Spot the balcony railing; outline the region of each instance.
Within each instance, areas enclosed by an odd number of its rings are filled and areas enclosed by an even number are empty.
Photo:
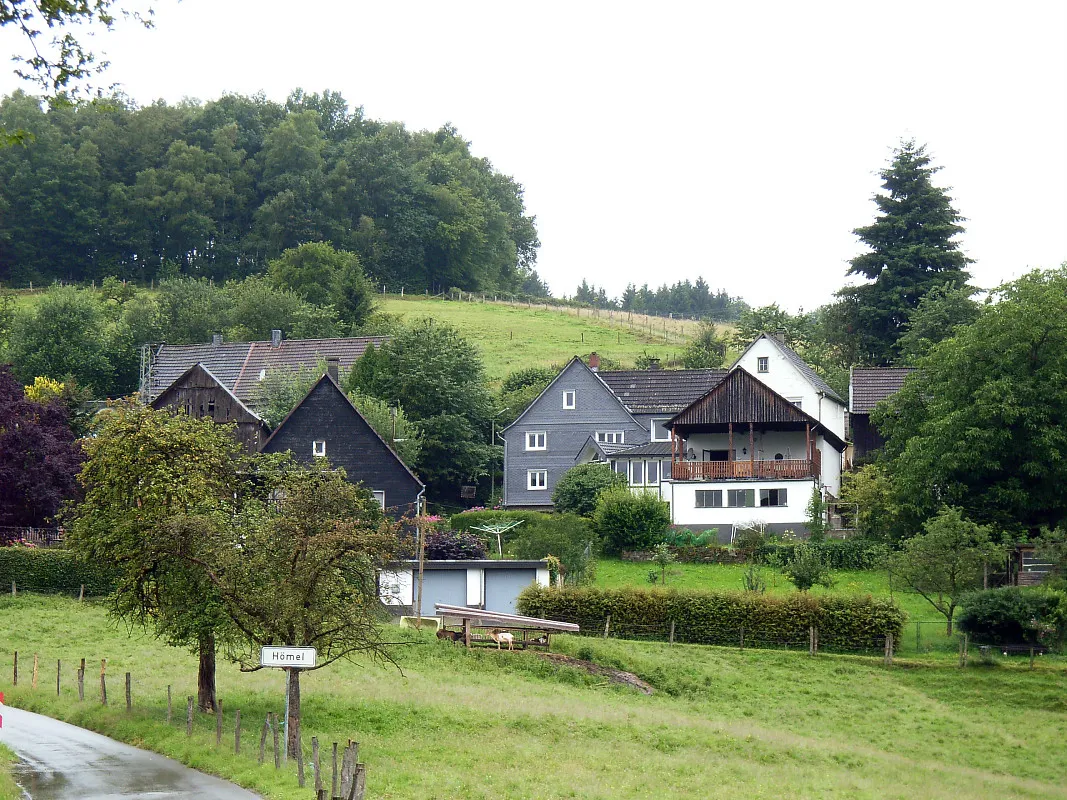
[[[780,460],[732,461],[673,461],[671,477],[675,480],[714,481],[745,479],[799,479],[819,476],[821,472],[821,454],[816,450],[813,460],[784,459]]]

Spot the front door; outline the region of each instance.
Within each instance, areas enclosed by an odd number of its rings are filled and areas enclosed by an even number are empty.
[[[703,461],[729,461],[729,450],[711,450],[705,449],[703,452]]]

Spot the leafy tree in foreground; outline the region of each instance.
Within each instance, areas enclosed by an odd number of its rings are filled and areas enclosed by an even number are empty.
[[[685,368],[690,369],[712,369],[721,368],[725,360],[727,347],[725,338],[719,335],[714,323],[707,321],[701,321],[696,335],[690,342],[682,354],[682,361]]]
[[[69,545],[89,560],[112,565],[116,572],[116,589],[109,599],[111,614],[128,622],[148,627],[170,644],[195,647],[199,653],[198,706],[205,711],[217,707],[214,676],[217,639],[228,627],[216,594],[199,570],[190,568],[187,559],[204,556],[219,530],[228,529],[219,518],[232,510],[234,493],[238,490],[236,458],[241,448],[229,430],[206,419],[159,411],[131,402],[119,402],[102,411],[94,435],[83,441],[87,458],[79,476],[85,498],[70,512]]]
[[[920,301],[906,323],[905,330],[898,342],[901,363],[913,365],[930,351],[934,345],[952,336],[959,326],[972,324],[978,316],[981,308],[972,298],[974,291],[970,286],[955,287],[947,284],[931,289]]]
[[[69,412],[59,395],[40,395],[45,402],[38,402],[27,397],[23,386],[11,373],[9,365],[0,367],[0,526],[41,526],[49,523],[66,500],[71,499],[77,494],[77,474],[83,459],[71,429]]]
[[[626,486],[626,477],[611,470],[608,465],[596,463],[578,465],[568,470],[558,481],[551,499],[556,510],[562,512],[572,512],[585,517],[592,517],[596,509],[598,496],[602,490],[615,486]]]
[[[990,542],[989,531],[964,517],[959,508],[946,507],[924,525],[923,533],[906,540],[902,549],[890,556],[890,573],[914,590],[946,617],[946,635],[952,635],[954,613],[966,593],[982,587],[984,575],[989,565],[996,563],[1002,552]]]
[[[863,360],[886,365],[896,359],[898,342],[912,313],[926,294],[937,286],[963,287],[969,278],[966,268],[971,261],[959,249],[954,237],[963,232],[962,219],[952,206],[946,191],[933,185],[933,177],[940,168],[932,166],[925,146],[912,141],[903,141],[895,151],[890,165],[881,171],[885,193],[873,197],[881,215],[872,224],[852,231],[870,250],[851,260],[848,275],[860,276],[872,282],[839,290],[838,295],[843,301],[843,328],[838,331],[839,337],[857,339]]]
[[[799,591],[806,592],[816,585],[821,585],[829,588],[833,586],[833,581],[831,571],[819,548],[803,541],[794,545],[792,557],[779,568],[782,573]]]
[[[189,558],[213,585],[232,623],[240,631],[244,647],[234,653],[245,670],[259,669],[259,649],[266,645],[313,646],[320,653],[316,670],[359,653],[389,662],[393,661],[382,639],[382,614],[376,587],[377,573],[395,558],[400,537],[396,526],[384,521],[380,508],[369,491],[349,483],[341,472],[311,466],[284,471],[275,486],[277,501],[249,500],[235,521],[218,529],[211,554]],[[300,742],[300,670],[290,670],[287,750],[294,757]]]
[[[612,554],[631,549],[646,550],[661,542],[670,524],[670,514],[669,505],[651,492],[634,493],[626,486],[622,485],[609,488],[599,494],[594,515],[594,526],[603,539],[605,551]]]
[[[961,507],[969,518],[998,530],[1035,534],[1043,527],[1056,527],[1067,515],[1067,427],[1067,268],[1032,273],[997,289],[974,323],[957,328],[953,337],[933,347],[898,393],[871,416],[887,439],[885,451],[891,458],[890,471],[905,519],[916,527],[944,504]]]

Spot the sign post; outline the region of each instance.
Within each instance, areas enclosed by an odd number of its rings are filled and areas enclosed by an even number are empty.
[[[317,663],[317,651],[314,647],[262,646],[260,661],[262,667],[283,669],[285,673],[286,695],[284,721],[283,726],[286,745],[283,752],[287,755],[288,751],[288,740],[290,687],[289,674],[291,669],[307,669],[314,668]]]

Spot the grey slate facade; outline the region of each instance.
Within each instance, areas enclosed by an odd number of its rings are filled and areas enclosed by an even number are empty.
[[[505,443],[504,504],[508,507],[546,508],[552,505],[552,493],[559,478],[576,463],[576,456],[589,438],[599,432],[621,432],[626,446],[647,443],[650,433],[631,415],[603,381],[579,359],[575,357],[536,400],[502,434]],[[544,434],[544,450],[527,450],[527,434]],[[530,489],[530,472],[545,472],[544,487]],[[574,391],[574,409],[564,409],[564,392]]]
[[[323,454],[332,466],[344,468],[349,481],[363,484],[367,489],[377,493],[387,513],[395,518],[417,513],[419,500],[424,488],[422,483],[373,429],[330,376],[324,375],[277,428],[261,448],[264,453],[291,451],[296,460],[307,463],[315,458],[315,442],[322,442]]]

